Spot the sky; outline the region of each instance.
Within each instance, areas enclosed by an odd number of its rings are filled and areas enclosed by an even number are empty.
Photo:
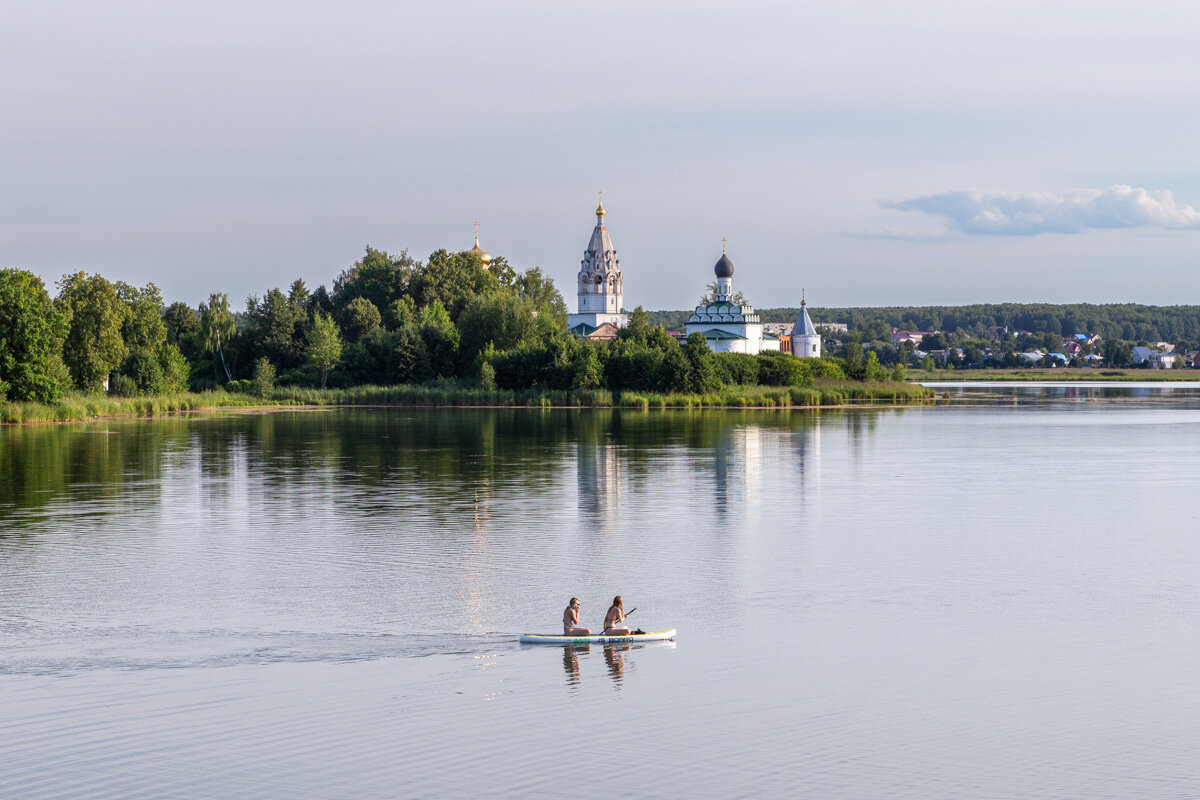
[[[1089,302],[1200,303],[1195,258],[1200,242],[1200,4],[1182,2],[908,0],[898,2],[520,2],[109,0],[105,3],[8,0],[0,33],[0,266],[30,269],[49,283],[81,269],[138,285],[157,283],[167,300],[195,303],[220,290],[235,303],[301,277],[311,287],[330,282],[370,246],[423,259],[435,249],[469,249],[476,219],[483,248],[522,269],[538,266],[554,278],[574,311],[575,276],[591,233],[599,190],[623,271],[626,307],[686,309],[704,292],[726,237],[737,289],[758,307],[795,306],[803,293],[815,306],[922,305],[985,302]]]

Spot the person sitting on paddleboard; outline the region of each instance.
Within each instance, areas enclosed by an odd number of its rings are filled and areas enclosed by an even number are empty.
[[[630,635],[630,628],[622,623],[625,621],[625,614],[623,608],[623,602],[621,596],[616,596],[605,617],[604,624],[604,635]]]
[[[578,622],[579,622],[580,602],[577,598],[571,598],[568,606],[563,613],[563,619],[564,635],[590,635],[591,631],[587,628],[579,627]]]

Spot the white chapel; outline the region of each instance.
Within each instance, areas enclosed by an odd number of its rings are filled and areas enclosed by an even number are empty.
[[[732,283],[734,268],[723,247],[723,254],[714,267],[716,278],[716,294],[710,303],[697,306],[686,325],[686,334],[699,332],[703,334],[710,349],[716,352],[734,352],[756,354],[760,352],[780,349],[780,341],[778,337],[764,331],[761,319],[752,306],[734,302]]]

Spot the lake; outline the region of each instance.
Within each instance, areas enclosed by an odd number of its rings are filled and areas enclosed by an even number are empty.
[[[1197,387],[996,387],[954,386],[955,406],[843,410],[665,411],[357,409],[228,414],[0,429],[0,798],[318,797],[467,797],[1178,798],[1200,795],[1200,541],[1190,503],[1200,479],[1200,392]],[[597,627],[616,593],[644,629],[678,628],[676,642],[582,649],[518,644],[520,632],[556,632],[568,598],[581,598],[584,624]]]

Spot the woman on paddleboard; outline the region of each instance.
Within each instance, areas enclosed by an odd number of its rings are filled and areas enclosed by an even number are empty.
[[[623,610],[623,602],[621,596],[616,596],[605,617],[604,624],[604,635],[629,635],[630,631],[629,627],[623,624],[626,616]]]
[[[571,598],[569,603],[563,614],[563,619],[564,635],[590,635],[591,631],[587,628],[579,627],[580,601],[576,598]]]

